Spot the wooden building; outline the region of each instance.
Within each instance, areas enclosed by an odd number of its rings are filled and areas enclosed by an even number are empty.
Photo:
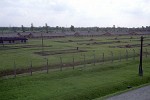
[[[8,44],[21,43],[26,43],[28,39],[23,37],[0,37],[0,44]]]

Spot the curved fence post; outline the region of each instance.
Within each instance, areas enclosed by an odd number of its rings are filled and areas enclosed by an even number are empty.
[[[74,68],[74,55],[73,57],[73,70]]]
[[[119,60],[121,63],[121,51],[119,51]]]
[[[46,59],[47,63],[46,61],[46,67],[47,73],[48,75],[49,68],[48,67],[49,63],[48,62],[48,58]]]
[[[128,50],[126,50],[126,60],[128,60]]]
[[[14,76],[16,79],[16,63],[14,59]]]
[[[103,64],[105,60],[104,59],[104,54],[103,52],[102,58]]]
[[[135,60],[135,50],[133,48],[133,60]]]
[[[86,67],[86,65],[85,54],[83,55],[84,57],[84,67]]]
[[[94,67],[96,62],[95,59],[96,61],[95,53],[95,49],[93,52],[93,59]]]
[[[62,71],[63,66],[62,57],[60,57],[60,71]]]
[[[111,50],[111,60],[113,64],[113,59],[114,61],[113,56],[113,52]]]
[[[31,59],[30,70],[30,74],[32,77],[32,61]]]
[[[148,55],[147,47],[146,50],[146,59]]]

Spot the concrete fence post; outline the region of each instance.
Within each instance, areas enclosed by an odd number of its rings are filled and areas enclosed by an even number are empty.
[[[119,60],[121,63],[121,51],[119,51]]]
[[[62,57],[60,57],[60,71],[62,71],[63,66]]]
[[[104,54],[103,52],[102,58],[103,64],[105,60],[104,59]]]
[[[73,57],[73,70],[74,68],[74,55]]]
[[[95,52],[94,50],[93,53],[94,51],[93,55],[93,59],[94,67],[96,62]]]
[[[126,60],[128,60],[128,50],[126,50]]]
[[[133,48],[133,60],[135,60],[135,50]]]
[[[46,63],[47,75],[49,70],[48,65],[49,65],[48,58],[46,59],[47,61]]]
[[[113,56],[113,52],[111,50],[111,56],[112,64],[114,59]]]
[[[31,59],[30,68],[30,74],[32,77],[32,61]]]
[[[16,77],[16,63],[14,59],[14,77]]]
[[[148,55],[148,53],[147,48],[145,49],[146,51],[146,59]]]
[[[83,55],[84,57],[84,67],[86,67],[86,65],[85,54]]]

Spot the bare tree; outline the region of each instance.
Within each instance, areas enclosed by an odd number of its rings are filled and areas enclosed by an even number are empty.
[[[45,25],[46,33],[48,33],[48,27],[47,22]]]
[[[70,30],[74,32],[75,32],[74,26],[72,25],[71,24]]]
[[[33,33],[34,30],[33,23],[31,23],[31,30]]]
[[[22,28],[22,32],[25,32],[25,29],[23,25],[21,26]]]

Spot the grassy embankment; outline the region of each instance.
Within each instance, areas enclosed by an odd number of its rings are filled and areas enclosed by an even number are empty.
[[[143,64],[144,76],[139,78],[138,73],[138,64],[139,62],[137,58],[134,62],[134,60],[130,59],[127,61],[123,60],[125,61],[120,62],[116,61],[113,63],[108,62],[104,64],[100,63],[96,63],[96,67],[90,64],[85,67],[81,66],[79,66],[74,70],[70,69],[66,69],[62,71],[57,71],[49,72],[48,74],[44,73],[34,73],[33,76],[17,76],[17,78],[11,78],[7,79],[6,77],[2,78],[0,78],[0,96],[1,100],[86,100],[90,99],[89,100],[107,95],[116,92],[121,91],[127,89],[127,86],[136,86],[150,82],[150,58],[146,58],[148,59],[144,59]]]

